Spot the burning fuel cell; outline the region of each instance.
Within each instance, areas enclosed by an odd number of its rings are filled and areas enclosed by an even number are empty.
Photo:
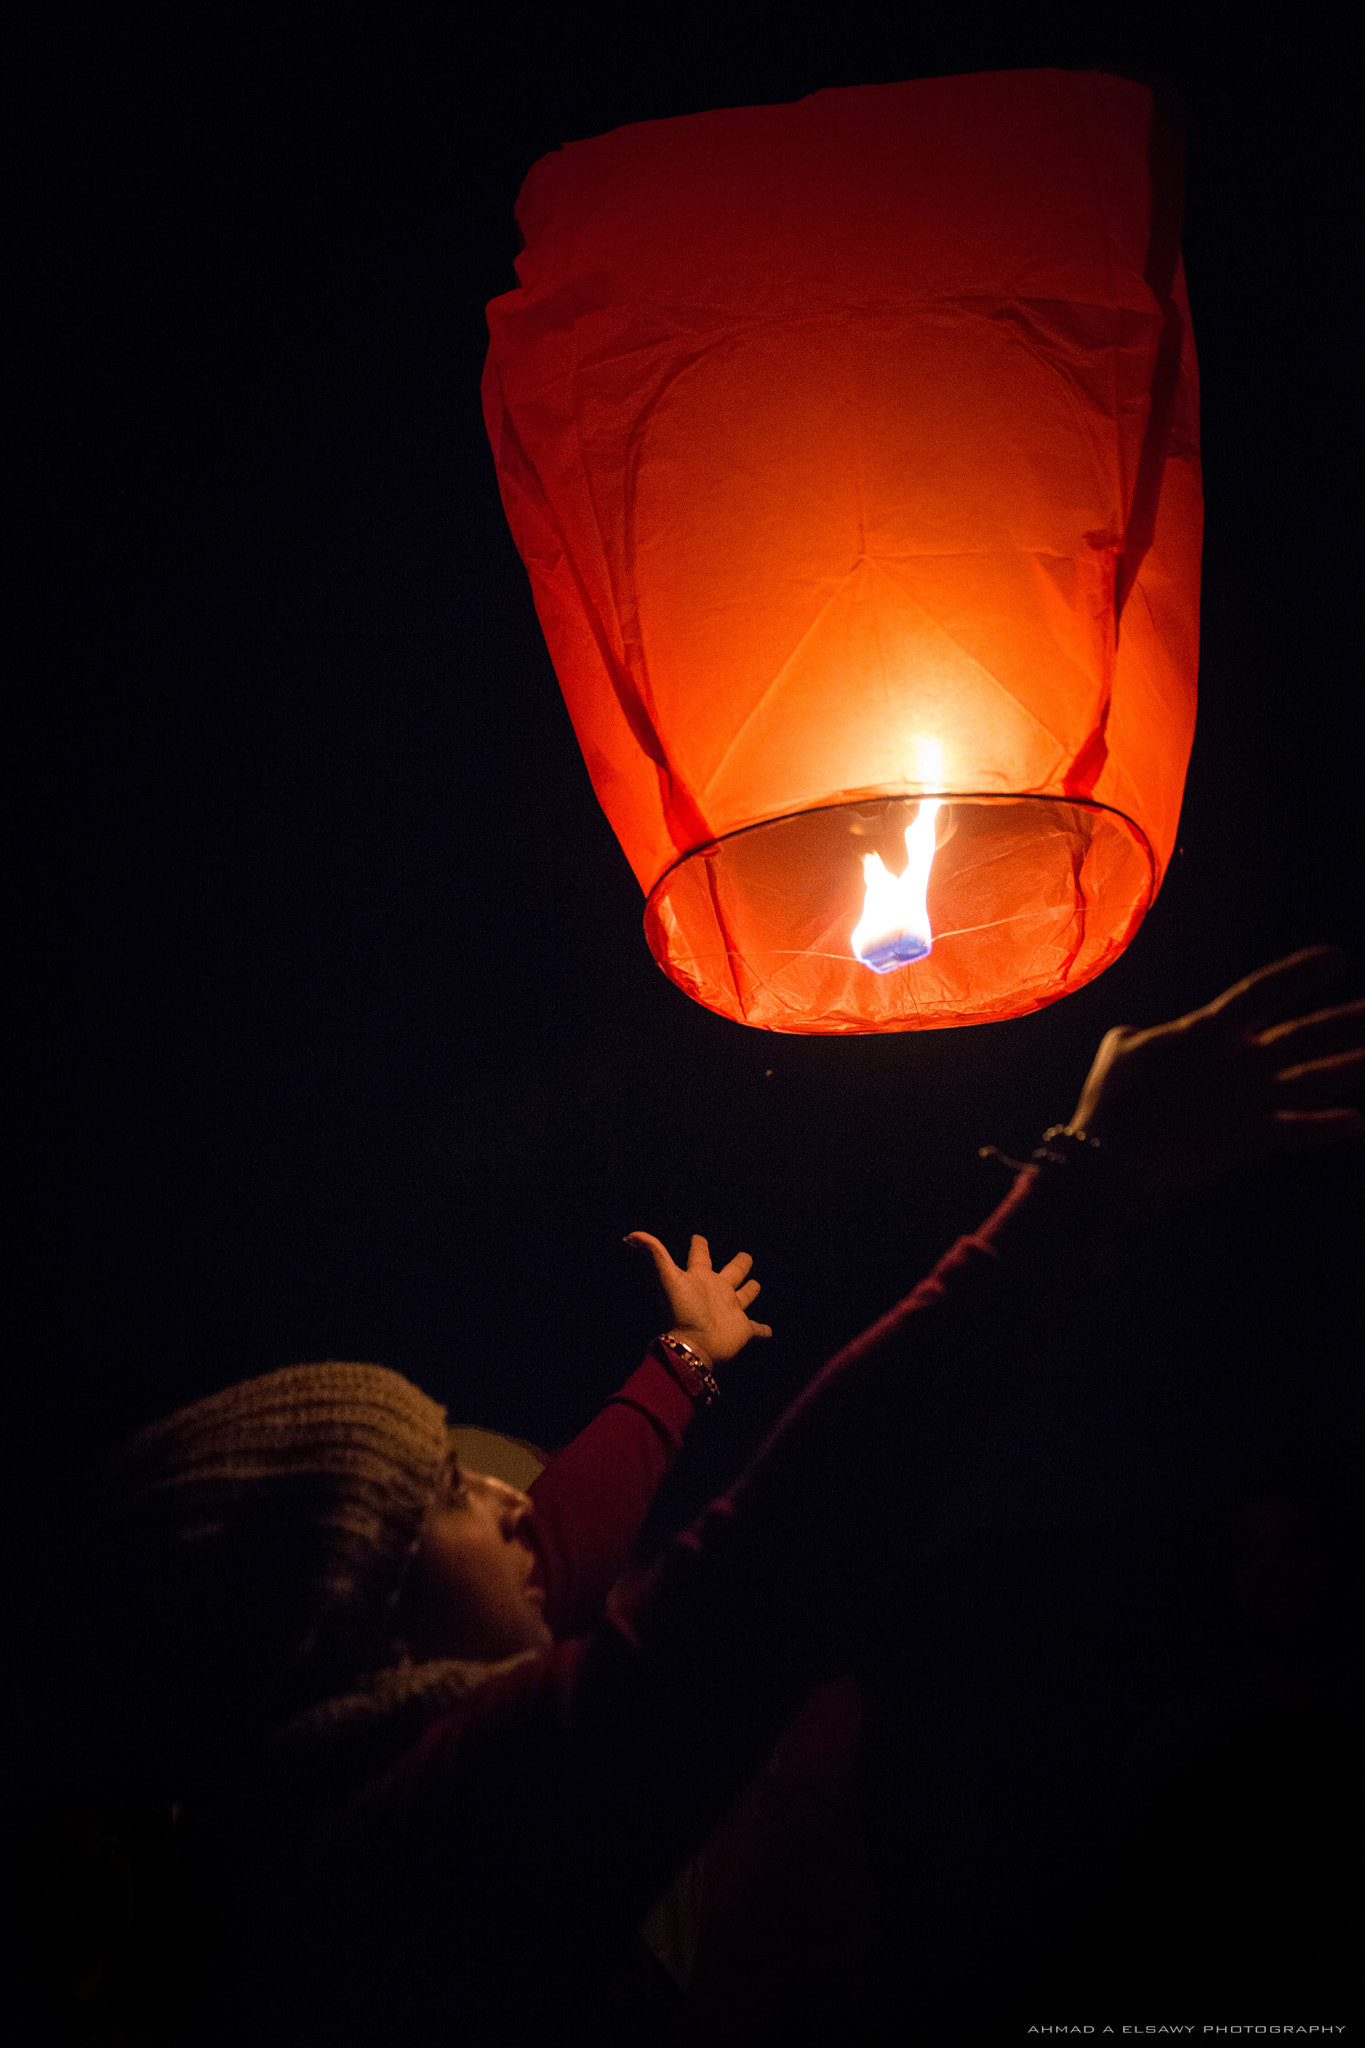
[[[936,848],[937,822],[942,802],[935,797],[922,799],[916,817],[904,830],[907,865],[899,877],[892,875],[876,852],[863,856],[865,895],[862,917],[852,933],[851,948],[854,958],[877,974],[886,974],[927,957],[932,952],[933,936],[927,904],[928,882]],[[933,740],[921,740],[918,745],[918,780],[935,783],[942,781],[942,751]]]
[[[876,973],[884,974],[929,956],[934,943],[927,905],[928,879],[935,849],[935,822],[941,806],[937,799],[922,801],[917,819],[904,829],[907,865],[900,877],[893,876],[877,853],[865,855],[863,863],[866,891],[863,915],[852,935],[851,946],[855,958]]]

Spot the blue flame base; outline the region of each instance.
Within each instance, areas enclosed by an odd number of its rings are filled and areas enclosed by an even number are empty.
[[[861,957],[862,964],[879,974],[885,974],[928,956],[932,949],[932,945],[912,935],[904,934],[881,945],[875,946]]]

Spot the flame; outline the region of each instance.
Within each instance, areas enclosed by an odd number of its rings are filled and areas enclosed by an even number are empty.
[[[927,956],[932,951],[932,936],[927,907],[927,885],[935,848],[935,820],[942,803],[936,799],[924,799],[914,822],[904,830],[908,866],[898,878],[892,875],[876,852],[863,857],[866,892],[862,917],[851,937],[853,956],[876,973],[886,973]]]
[[[915,820],[904,831],[908,865],[899,877],[892,876],[877,853],[864,856],[865,897],[862,917],[852,933],[851,948],[858,961],[876,973],[888,973],[929,955],[933,941],[927,906],[927,887],[936,844],[936,817],[942,806],[940,798],[922,798]],[[942,752],[934,740],[923,739],[918,742],[918,774],[921,781],[942,783]]]

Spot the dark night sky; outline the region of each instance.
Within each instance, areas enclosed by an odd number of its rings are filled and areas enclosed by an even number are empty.
[[[658,1327],[650,1277],[619,1239],[632,1226],[754,1252],[776,1341],[748,1353],[696,1433],[655,1533],[720,1481],[827,1352],[897,1298],[1004,1190],[980,1143],[1021,1151],[1070,1108],[1104,1028],[1161,1021],[1306,941],[1346,947],[1342,997],[1362,991],[1357,473],[1350,406],[1360,383],[1347,196],[1358,118],[1344,8],[1207,10],[1010,10],[1006,29],[976,7],[774,10],[502,10],[462,43],[454,9],[18,8],[21,553],[35,627],[14,669],[23,745],[12,785],[19,923],[19,1298],[5,1427],[22,1616],[44,1646],[70,1632],[52,1592],[94,1456],[130,1426],[237,1378],[301,1358],[375,1358],[409,1373],[464,1419],[556,1445],[587,1420]],[[852,1040],[781,1038],[733,1027],[688,1002],[650,961],[636,882],[594,801],[501,510],[479,405],[486,300],[513,285],[514,197],[530,164],[560,143],[636,120],[799,96],[828,85],[1045,64],[1159,71],[1184,92],[1189,122],[1186,262],[1203,382],[1207,520],[1200,714],[1177,855],[1154,910],[1121,962],[1073,999],[1005,1026]],[[1093,1374],[997,1360],[965,1538],[926,1605],[914,1736],[950,1847],[925,1922],[977,1942],[994,1882],[1011,1910],[1035,1891],[1036,1843],[1085,1817],[1123,1745],[1229,1670],[1228,1535],[1252,1500],[1290,1489],[1348,1507],[1357,1467],[1360,1152],[1253,1171],[1174,1206],[1103,1311]],[[1251,1952],[1263,1947],[1254,1834],[1260,1790],[1215,1830]],[[1332,1868],[1322,1840],[1343,1788],[1305,1803],[1290,1776],[1282,1873]]]
[[[1198,8],[1080,16],[1031,8],[1000,29],[976,9],[817,10],[773,33],[773,10],[566,10],[560,27],[514,6],[462,43],[449,12],[27,7],[20,10],[27,529],[40,616],[17,690],[36,718],[17,793],[31,816],[17,850],[28,928],[24,1275],[34,1307],[12,1435],[37,1486],[129,1425],[237,1377],[308,1356],[374,1357],[410,1373],[465,1419],[561,1442],[633,1363],[653,1324],[652,1294],[620,1235],[631,1226],[753,1250],[777,1336],[697,1449],[695,1491],[834,1344],[885,1306],[1002,1190],[978,1143],[1019,1148],[1068,1111],[1102,1029],[1170,1016],[1295,944],[1330,939],[1353,953],[1341,993],[1361,988],[1356,470],[1346,399],[1358,382],[1358,318],[1348,310],[1346,10],[1245,10],[1221,40]],[[513,284],[514,196],[529,165],[561,142],[634,121],[870,80],[1052,63],[1160,70],[1185,92],[1190,124],[1186,257],[1203,380],[1208,517],[1200,716],[1178,855],[1157,905],[1123,961],[1078,997],[1010,1025],[852,1041],[784,1039],[735,1028],[689,1003],[655,969],[641,937],[639,891],[590,790],[501,511],[478,403],[486,300]],[[1134,1398],[1152,1497],[1219,1512],[1267,1484],[1340,1484],[1350,1405],[1343,1317],[1355,1314],[1359,1159],[1256,1172],[1184,1206],[1167,1229]]]

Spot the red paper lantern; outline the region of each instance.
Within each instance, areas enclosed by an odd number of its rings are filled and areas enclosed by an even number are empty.
[[[1038,70],[830,90],[801,101],[633,125],[546,156],[523,184],[518,289],[492,302],[484,404],[506,509],[595,790],[647,895],[646,933],[663,969],[696,1000],[735,1020],[787,1032],[856,1032],[980,1022],[1029,1012],[1084,984],[1116,959],[1150,905],[1172,851],[1194,719],[1201,514],[1195,361],[1179,255],[1179,182],[1169,132],[1147,87],[1112,75]],[[854,957],[869,853],[898,875],[915,820],[938,841],[927,891],[933,950],[881,973]]]

